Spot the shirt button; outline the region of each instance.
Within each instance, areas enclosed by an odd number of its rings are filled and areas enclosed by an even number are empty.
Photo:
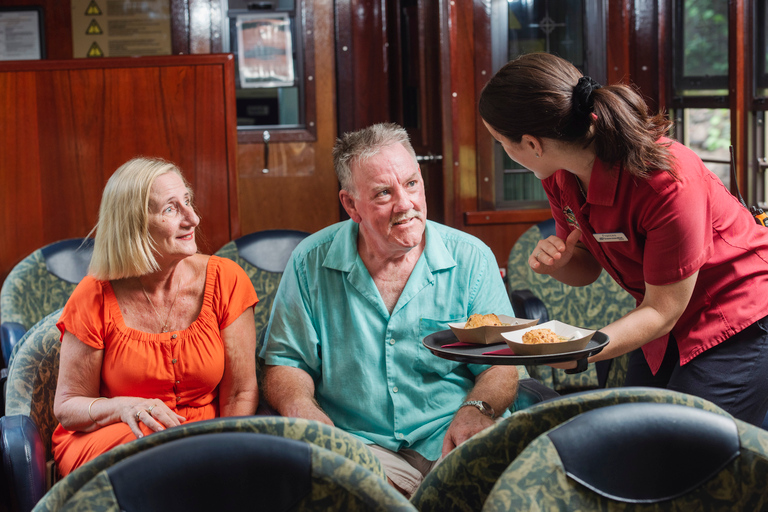
[[[397,342],[393,339],[391,339],[389,343],[391,344],[389,345],[393,345]]]
[[[175,357],[173,360],[172,358],[172,363],[175,364],[177,363],[177,359]]]
[[[402,439],[404,437],[402,433],[396,433],[396,437],[399,439]]]
[[[182,397],[178,396],[176,398],[177,400],[181,400],[179,399]]]
[[[177,380],[176,383],[177,384],[179,384],[181,382]]]
[[[177,338],[177,334],[173,334],[171,337],[172,339],[176,339]]]
[[[398,391],[398,387],[395,386],[393,389],[393,392],[397,393]]]

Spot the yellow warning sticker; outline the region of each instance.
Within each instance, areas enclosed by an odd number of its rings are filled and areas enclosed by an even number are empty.
[[[99,35],[103,34],[103,31],[100,26],[96,21],[94,18],[90,23],[86,30],[86,34],[89,35]]]
[[[93,42],[93,43],[90,47],[87,54],[87,57],[103,57],[104,55],[103,51],[102,50],[99,45],[95,42]]]
[[[85,15],[101,15],[103,14],[101,9],[100,8],[97,4],[95,0],[92,0],[88,6],[86,10]]]

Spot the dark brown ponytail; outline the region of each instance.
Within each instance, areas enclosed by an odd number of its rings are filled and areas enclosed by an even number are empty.
[[[596,157],[610,165],[619,165],[631,174],[642,177],[657,169],[668,171],[673,174],[671,156],[666,145],[658,144],[658,139],[666,135],[672,123],[661,113],[651,117],[643,99],[635,90],[624,84],[601,86],[589,77],[585,77],[568,61],[547,53],[530,53],[509,62],[497,72],[485,86],[480,96],[479,111],[482,118],[498,132],[514,142],[520,142],[524,134],[586,146],[594,142]]]

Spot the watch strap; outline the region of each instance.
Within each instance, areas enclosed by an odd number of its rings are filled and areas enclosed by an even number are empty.
[[[478,400],[467,400],[462,403],[459,407],[459,409],[468,406],[473,406],[477,408],[483,414],[491,418],[495,418],[495,412],[493,408],[486,402]]]

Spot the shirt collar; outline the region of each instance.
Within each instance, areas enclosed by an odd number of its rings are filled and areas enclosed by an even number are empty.
[[[352,272],[356,261],[359,257],[357,249],[357,239],[359,232],[359,225],[350,219],[344,222],[334,238],[323,263],[325,267],[345,272]],[[426,244],[422,256],[426,261],[427,266],[432,272],[454,267],[456,263],[440,237],[438,231],[431,221],[427,221],[425,230]]]
[[[587,192],[588,202],[595,205],[606,206],[614,206],[618,188],[619,175],[620,169],[615,167],[611,169],[603,162],[596,158],[593,167],[590,179],[589,188]]]

